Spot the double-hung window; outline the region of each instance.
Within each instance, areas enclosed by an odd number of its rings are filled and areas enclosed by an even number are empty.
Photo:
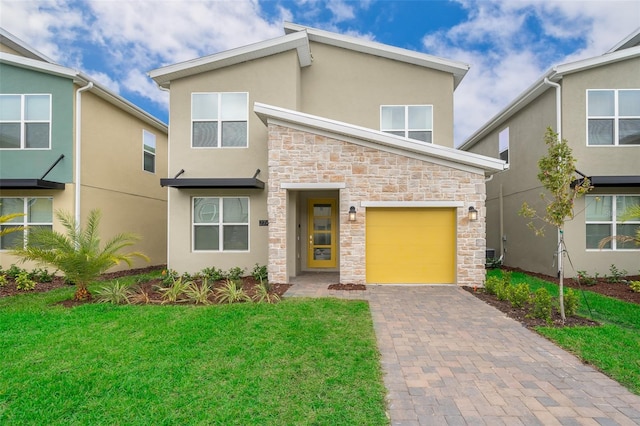
[[[148,172],[155,173],[156,147],[156,137],[153,133],[143,130],[143,170]]]
[[[24,232],[28,232],[36,227],[52,229],[53,223],[53,202],[52,198],[44,197],[7,197],[5,198],[0,198],[0,215],[4,216],[15,213],[22,215],[0,225],[0,231],[20,226],[25,228],[25,231],[12,232],[0,237],[0,250],[7,250],[15,247],[24,241]]]
[[[640,225],[640,217],[636,217],[623,222],[622,217],[629,206],[640,205],[640,195],[589,195],[585,197],[586,207],[586,249],[598,249],[600,242],[603,238],[619,236],[635,236],[637,230]],[[603,249],[612,250],[639,249],[633,242],[623,243],[614,239],[606,244]]]
[[[249,199],[245,197],[193,197],[193,251],[249,251]]]
[[[51,127],[51,94],[0,94],[0,149],[49,149],[51,139],[50,135]]]
[[[498,136],[499,142],[498,141],[499,154],[499,158],[504,161],[508,163],[509,161],[509,128],[507,127],[500,132]]]
[[[587,90],[587,131],[588,137],[587,142],[588,146],[640,145],[640,89],[612,89],[608,90]]]
[[[248,147],[248,93],[193,93],[191,106],[192,130],[192,147],[199,148],[234,147]]]
[[[413,139],[429,143],[433,142],[433,105],[383,105],[381,108],[381,131],[387,132],[395,135]]]

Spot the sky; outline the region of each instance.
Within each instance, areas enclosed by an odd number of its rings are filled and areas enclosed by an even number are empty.
[[[149,70],[284,35],[283,25],[285,21],[366,39],[469,64],[471,68],[454,94],[454,140],[458,146],[552,66],[603,54],[640,26],[640,0],[565,0],[561,1],[527,0],[364,0],[360,1],[340,0],[88,0],[0,0],[0,26],[61,65],[82,71],[100,83],[163,121],[168,122],[168,93],[159,90],[147,74]]]

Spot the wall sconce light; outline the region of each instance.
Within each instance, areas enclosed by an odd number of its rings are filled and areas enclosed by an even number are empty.
[[[349,221],[352,222],[356,221],[356,210],[354,206],[351,206],[349,210]]]
[[[475,209],[474,206],[470,206],[468,212],[468,217],[470,221],[477,221],[478,219],[478,210]]]

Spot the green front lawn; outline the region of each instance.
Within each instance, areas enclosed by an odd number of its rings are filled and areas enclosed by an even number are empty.
[[[124,306],[89,304],[69,309],[49,304],[72,296],[73,287],[45,293],[0,299],[0,424],[64,425],[163,424],[349,424],[388,425],[385,413],[385,392],[368,303],[331,299],[290,299],[277,304],[247,304],[204,306]]]
[[[593,365],[635,393],[640,395],[640,305],[622,301],[592,292],[579,290],[581,304],[577,314],[599,321],[603,325],[598,327],[568,327],[562,328],[538,327],[537,331],[567,350],[575,354],[584,361]],[[513,272],[511,279],[511,284],[528,283],[533,292],[540,287],[546,287],[554,296],[558,296],[558,285],[518,272]],[[502,271],[494,270],[487,275],[500,275]]]

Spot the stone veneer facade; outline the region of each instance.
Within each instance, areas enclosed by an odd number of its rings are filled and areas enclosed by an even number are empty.
[[[301,183],[343,183],[346,187],[339,191],[339,212],[347,212],[350,206],[356,206],[358,213],[356,222],[349,222],[346,214],[339,214],[339,255],[340,283],[366,283],[365,246],[365,209],[360,207],[362,202],[463,202],[463,207],[457,207],[457,284],[471,286],[483,284],[485,273],[485,182],[483,173],[474,173],[372,148],[316,134],[269,123],[268,156],[269,177],[268,182],[269,245],[269,281],[274,282],[288,282],[287,265],[287,189],[282,189],[282,184]],[[479,212],[479,219],[475,222],[468,222],[468,206],[474,206]]]

